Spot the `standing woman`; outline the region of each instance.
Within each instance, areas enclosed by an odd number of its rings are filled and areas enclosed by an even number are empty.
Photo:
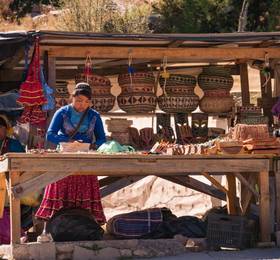
[[[66,142],[81,141],[85,143],[89,143],[94,146],[98,147],[106,141],[105,134],[102,121],[99,114],[90,107],[91,103],[91,87],[86,83],[80,83],[76,85],[73,94],[73,99],[72,104],[63,107],[56,111],[47,132],[47,140],[55,144],[59,144],[61,142]],[[104,224],[106,221],[101,202],[101,198],[99,188],[99,183],[97,177],[92,175],[73,175],[51,184],[46,187],[43,199],[39,208],[35,216],[46,221],[53,217],[54,214],[59,210],[63,208],[82,208],[87,210],[94,216],[96,221],[100,224]]]

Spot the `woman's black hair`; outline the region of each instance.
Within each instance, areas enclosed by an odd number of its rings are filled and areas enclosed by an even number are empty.
[[[1,117],[0,118],[0,126],[4,126],[4,127],[8,128],[7,122]]]
[[[88,83],[84,82],[81,82],[76,85],[74,90],[72,94],[74,97],[80,95],[86,96],[90,101],[92,97],[92,92],[90,87]]]

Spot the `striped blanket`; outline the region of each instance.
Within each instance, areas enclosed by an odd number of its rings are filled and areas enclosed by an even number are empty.
[[[117,237],[122,238],[138,238],[151,232],[154,231],[163,220],[162,209],[160,208],[153,208],[144,210],[132,212],[124,214],[117,215],[111,218],[108,222],[106,228],[108,233]]]

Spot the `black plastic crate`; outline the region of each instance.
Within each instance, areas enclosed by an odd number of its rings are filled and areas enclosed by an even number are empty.
[[[217,249],[221,247],[242,249],[247,248],[254,246],[256,238],[255,225],[255,220],[250,220],[245,217],[239,216],[232,216],[220,214],[215,214],[213,213],[208,215],[207,236],[208,243],[209,247],[213,249]]]

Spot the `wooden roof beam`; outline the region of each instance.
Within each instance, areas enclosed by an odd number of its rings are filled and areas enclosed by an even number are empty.
[[[183,41],[185,40],[173,40],[175,41],[171,41],[168,45],[169,48],[174,48],[178,47],[185,42]]]
[[[134,59],[161,59],[165,56],[169,58],[185,60],[191,59],[194,60],[210,59],[223,60],[250,59],[264,59],[266,53],[271,58],[280,58],[280,48],[159,48],[137,47],[133,48],[129,47],[109,47],[105,46],[101,47],[89,47],[85,48],[68,46],[61,48],[55,48],[53,47],[49,49],[49,56],[58,57],[85,57],[89,55],[93,58],[109,58],[116,59],[127,58],[129,51]]]

